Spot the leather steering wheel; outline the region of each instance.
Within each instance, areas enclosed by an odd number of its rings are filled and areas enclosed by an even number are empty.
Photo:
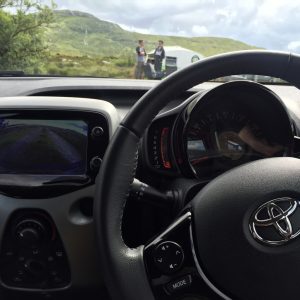
[[[235,168],[211,181],[192,201],[178,220],[170,225],[169,229],[153,241],[157,244],[170,234],[176,234],[177,228],[184,222],[189,222],[190,230],[191,246],[199,274],[215,293],[224,299],[298,299],[300,294],[300,239],[295,238],[292,242],[273,247],[260,243],[253,238],[249,229],[249,220],[256,209],[273,200],[281,198],[291,199],[297,206],[300,193],[300,161],[295,158],[280,157],[260,160]],[[144,245],[134,249],[129,248],[122,239],[122,225],[123,211],[137,165],[138,144],[146,129],[160,110],[177,95],[198,84],[218,77],[242,74],[254,74],[278,77],[300,88],[300,56],[287,53],[264,51],[243,51],[220,55],[201,60],[169,76],[148,92],[136,103],[117,129],[106,152],[97,181],[97,189],[94,208],[94,218],[96,226],[97,240],[103,275],[107,287],[112,299],[145,300],[155,299],[149,276],[149,266],[146,267],[145,251],[155,244]],[[275,216],[282,212],[272,210]]]

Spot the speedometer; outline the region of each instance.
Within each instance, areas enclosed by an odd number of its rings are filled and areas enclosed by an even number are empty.
[[[187,146],[187,151],[190,162],[193,166],[199,164],[197,163],[206,158],[203,154],[207,156],[209,148],[211,153],[213,152],[217,155],[222,153],[224,156],[234,160],[241,158],[245,152],[245,146],[242,140],[239,138],[238,133],[241,127],[240,121],[247,119],[241,115],[237,115],[233,112],[223,111],[225,112],[217,112],[214,114],[199,116],[199,121],[191,122],[190,123],[186,130]]]
[[[208,168],[217,171],[223,171],[245,162],[262,157],[264,155],[255,150],[249,145],[249,141],[241,133],[246,129],[251,133],[251,137],[259,141],[261,133],[257,127],[243,114],[238,112],[227,110],[217,111],[208,114],[200,115],[194,120],[194,118],[191,119],[186,128],[186,149],[189,162],[196,174],[206,173]]]
[[[217,175],[236,166],[258,159],[284,155],[288,153],[290,148],[290,139],[293,135],[290,126],[289,119],[283,106],[278,107],[278,99],[271,94],[259,85],[251,84],[251,90],[248,83],[239,82],[239,86],[247,85],[245,91],[250,90],[252,94],[242,93],[239,89],[235,90],[230,87],[237,86],[237,83],[231,83],[215,89],[196,100],[187,107],[186,112],[186,122],[183,131],[185,154],[189,165],[194,174],[199,177],[209,177]],[[288,135],[284,136],[282,129],[278,132],[276,122],[279,120],[286,123],[286,128]],[[267,115],[268,112],[260,109],[267,104],[272,106],[270,112],[274,113],[273,118]],[[264,92],[264,97],[257,93],[257,89]],[[277,105],[275,111],[274,102],[275,100]],[[220,90],[224,93],[215,93]]]

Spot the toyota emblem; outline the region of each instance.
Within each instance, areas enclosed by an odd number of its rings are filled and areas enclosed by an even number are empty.
[[[258,207],[251,217],[249,226],[253,237],[264,244],[272,246],[282,245],[288,242],[297,237],[300,233],[300,225],[298,228],[294,228],[294,225],[291,219],[298,209],[299,201],[288,197],[284,197],[269,201]]]

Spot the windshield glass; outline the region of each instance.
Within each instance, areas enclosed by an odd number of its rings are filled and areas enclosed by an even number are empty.
[[[170,1],[152,0],[109,0],[105,1],[91,0],[58,0],[52,1],[42,0],[0,0],[0,76],[18,76],[24,73],[33,75],[84,76],[137,79],[162,79],[177,70],[211,55],[239,50],[256,49],[278,50],[296,52],[300,52],[300,41],[297,23],[300,16],[300,1],[258,0],[241,1],[231,0],[188,0],[184,1],[174,0]],[[280,83],[279,79],[262,76],[239,75],[234,77],[217,79],[221,81],[244,78],[259,81]]]

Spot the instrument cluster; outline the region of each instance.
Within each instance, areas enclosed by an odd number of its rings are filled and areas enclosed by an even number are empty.
[[[210,90],[200,92],[194,95],[181,105],[174,109],[157,116],[146,133],[145,146],[147,162],[150,167],[157,172],[174,176],[184,176],[205,179],[212,178],[236,166],[259,159],[280,156],[292,156],[294,134],[292,122],[285,106],[279,97],[265,86],[249,81],[233,81],[219,86]]]

